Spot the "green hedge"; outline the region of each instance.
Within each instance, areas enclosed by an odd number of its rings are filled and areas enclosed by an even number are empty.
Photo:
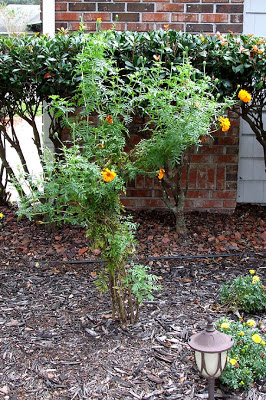
[[[127,79],[127,75],[143,65],[149,68],[159,59],[167,66],[173,68],[182,62],[185,54],[190,58],[193,65],[200,74],[204,71],[214,79],[218,77],[218,89],[222,98],[227,95],[231,95],[238,90],[238,86],[249,91],[252,96],[252,101],[248,104],[242,102],[240,108],[235,109],[250,125],[260,143],[263,147],[266,161],[266,131],[263,126],[262,117],[262,110],[266,107],[265,84],[265,74],[266,68],[265,47],[266,39],[247,35],[194,35],[170,30],[148,32],[119,32],[111,31],[107,32],[110,56],[115,58],[120,68],[123,79]],[[33,128],[35,143],[40,156],[42,152],[40,145],[40,133],[36,131],[35,119],[39,106],[44,100],[49,103],[51,94],[66,98],[70,98],[75,95],[75,91],[80,78],[75,72],[77,54],[82,51],[87,37],[82,31],[68,34],[63,29],[52,38],[42,35],[29,36],[25,35],[0,37],[0,104],[1,140],[7,133],[3,127],[8,119],[12,121],[13,115],[19,115],[30,123]],[[56,148],[60,148],[60,142],[54,133],[60,131],[60,127],[52,116],[51,122],[50,137]],[[4,150],[0,142],[0,151],[2,155]]]

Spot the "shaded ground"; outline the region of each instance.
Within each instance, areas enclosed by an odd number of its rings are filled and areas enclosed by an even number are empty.
[[[68,265],[69,261],[81,261],[97,257],[88,250],[83,230],[76,228],[66,228],[49,233],[25,220],[18,222],[13,210],[1,207],[0,212],[4,214],[0,231],[0,255],[1,259],[0,280],[0,326],[1,330],[0,345],[0,400],[40,400],[44,399],[65,400],[77,399],[126,400],[140,399],[161,400],[193,400],[206,398],[206,382],[199,377],[194,365],[193,355],[187,344],[188,338],[205,326],[205,318],[209,313],[216,320],[223,314],[219,306],[217,292],[222,283],[254,268],[260,276],[265,276],[266,234],[265,207],[244,206],[239,208],[234,216],[199,213],[187,214],[189,233],[185,238],[178,237],[174,230],[174,223],[168,213],[148,212],[134,213],[134,217],[140,224],[138,232],[139,255],[161,279],[163,290],[155,293],[154,301],[146,302],[142,308],[138,325],[122,328],[110,319],[110,306],[108,296],[100,296],[95,289],[93,283],[99,264],[78,263]],[[266,400],[266,382],[260,382],[248,392],[233,392],[217,382],[217,393],[220,398]],[[185,258],[147,260],[147,257],[157,257],[173,256]],[[231,257],[216,257],[216,254],[231,254]]]

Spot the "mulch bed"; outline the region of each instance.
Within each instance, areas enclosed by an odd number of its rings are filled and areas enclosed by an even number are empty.
[[[18,222],[13,208],[0,207],[0,212],[4,214],[0,231],[0,248],[1,264],[0,275],[1,335],[0,400],[49,400],[84,400],[88,399],[115,400],[207,399],[206,381],[199,377],[188,341],[191,335],[205,327],[206,316],[210,315],[216,320],[224,314],[219,304],[218,289],[226,281],[255,268],[260,276],[265,276],[266,234],[265,207],[253,206],[241,206],[232,216],[194,212],[187,215],[188,235],[179,238],[174,229],[174,221],[168,212],[133,212],[134,220],[139,223],[138,236],[138,255],[141,260],[150,265],[152,272],[160,276],[162,290],[155,293],[154,301],[147,301],[141,309],[139,321],[136,325],[122,327],[110,318],[110,305],[108,295],[99,295],[94,286],[95,275],[100,264],[83,262],[84,260],[100,258],[99,251],[90,252],[84,230],[74,227],[65,227],[49,233],[25,219]],[[266,400],[266,381],[259,382],[247,392],[233,391],[216,381],[217,398]],[[258,316],[248,316],[258,320]]]

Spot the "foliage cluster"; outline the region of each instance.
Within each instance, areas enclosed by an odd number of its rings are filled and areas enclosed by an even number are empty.
[[[185,50],[199,76],[205,71],[212,79],[218,78],[216,86],[221,98],[225,95],[234,93],[238,85],[246,89],[251,93],[252,99],[251,103],[241,102],[241,114],[249,123],[261,144],[266,148],[266,141],[262,118],[262,110],[265,105],[265,39],[252,37],[247,35],[193,35],[165,29],[152,32],[103,32],[107,40],[110,57],[116,59],[122,82],[127,82],[129,73],[153,67],[155,58],[161,62],[166,74],[171,74],[183,60]],[[57,95],[66,98],[72,98],[81,76],[73,74],[77,61],[77,54],[81,52],[83,45],[93,34],[86,35],[82,32],[77,32],[70,34],[61,29],[52,39],[43,35],[35,35],[31,37],[24,35],[5,37],[0,37],[0,94],[1,126],[0,154],[2,162],[1,179],[1,199],[6,199],[6,179],[16,179],[16,175],[7,161],[5,142],[9,142],[17,152],[26,173],[28,169],[14,125],[14,116],[18,115],[32,125],[35,144],[40,157],[43,153],[41,143],[41,134],[37,128],[35,118],[40,104],[45,100],[48,104],[49,111],[50,95]],[[50,138],[57,152],[61,145],[59,139],[62,131],[61,125],[55,119],[51,111]],[[7,133],[10,125],[12,134]]]
[[[101,250],[101,254],[105,264],[98,273],[96,285],[101,292],[110,291],[113,318],[118,318],[123,324],[136,322],[138,309],[144,298],[152,296],[151,291],[159,287],[155,285],[156,277],[148,274],[144,266],[128,264],[128,259],[134,255],[135,247],[134,235],[136,227],[129,218],[122,214],[123,209],[120,200],[120,193],[125,190],[126,179],[131,173],[128,167],[129,158],[124,149],[127,132],[127,126],[133,106],[132,85],[122,85],[116,66],[105,54],[106,45],[101,34],[89,39],[77,58],[77,73],[80,78],[79,89],[71,100],[62,99],[57,95],[53,95],[53,109],[55,114],[72,133],[72,142],[70,147],[63,143],[61,159],[49,153],[43,163],[44,176],[35,182],[36,189],[32,189],[29,196],[22,197],[19,213],[39,219],[39,223],[69,223],[84,226],[87,230],[87,236],[92,240],[93,246]],[[93,124],[90,119],[95,112],[99,123]],[[69,115],[78,107],[80,112],[74,116]]]
[[[245,276],[239,276],[233,280],[223,285],[220,290],[220,295],[221,303],[226,306],[230,310],[242,310],[248,313],[266,312],[266,289],[258,275],[255,275],[255,270],[250,270],[250,274]]]
[[[257,323],[251,319],[245,321],[241,318],[237,323],[226,318],[221,318],[217,323],[217,330],[227,334],[231,335],[234,340],[234,345],[228,352],[228,361],[223,373],[219,379],[225,384],[235,389],[238,388],[248,388],[252,383],[265,378],[266,353],[265,352],[265,335],[263,335],[263,327],[262,323]]]

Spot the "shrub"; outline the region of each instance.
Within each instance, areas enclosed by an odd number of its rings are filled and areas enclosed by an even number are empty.
[[[246,312],[254,313],[259,312],[264,312],[266,309],[266,289],[263,285],[258,275],[255,275],[255,270],[250,270],[250,274],[245,276],[240,276],[236,278],[231,282],[229,282],[223,285],[220,290],[220,297],[222,305],[226,306],[227,310],[242,310]]]
[[[232,336],[234,340],[234,345],[228,352],[228,361],[223,373],[220,378],[221,382],[235,389],[238,388],[248,388],[251,384],[264,378],[265,378],[265,361],[266,357],[265,348],[265,337],[262,330],[262,324],[258,324],[253,320],[247,320],[245,323],[242,319],[236,322],[228,320],[227,318],[221,318],[217,323],[217,330]]]

